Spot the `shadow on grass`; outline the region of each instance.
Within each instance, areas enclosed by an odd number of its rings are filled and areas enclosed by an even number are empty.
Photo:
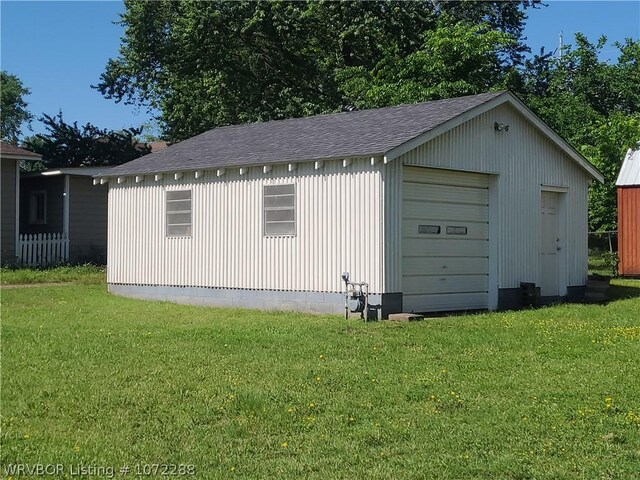
[[[612,301],[623,299],[634,298],[640,297],[640,280],[622,280],[618,279],[612,281],[608,291],[608,296],[611,302]]]

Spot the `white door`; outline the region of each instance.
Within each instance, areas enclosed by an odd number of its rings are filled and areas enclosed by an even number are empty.
[[[555,192],[542,191],[541,196],[541,230],[540,253],[540,286],[541,296],[559,296],[559,259],[560,255],[559,220],[558,209],[559,211],[559,194]]]
[[[488,179],[487,175],[414,167],[404,167],[402,242],[402,269],[403,311],[410,312],[448,311],[488,308],[488,272],[489,268],[488,249]]]

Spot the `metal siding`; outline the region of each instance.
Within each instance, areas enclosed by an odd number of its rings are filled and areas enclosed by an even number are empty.
[[[498,250],[498,288],[517,288],[522,281],[539,283],[540,276],[538,255],[540,198],[542,185],[567,186],[566,203],[565,259],[568,285],[585,285],[587,280],[587,197],[590,178],[578,165],[550,141],[532,124],[512,107],[504,104],[478,116],[396,159],[399,164],[432,167],[483,173],[497,174],[495,184],[497,201],[490,207],[499,209],[496,214]],[[386,268],[392,271],[400,271],[401,259],[398,255],[389,255]],[[387,214],[392,217],[401,217],[401,204],[388,201]],[[397,186],[401,172],[397,168],[387,170],[393,178],[386,180]],[[395,233],[387,232],[385,238],[390,243],[397,242],[401,234],[399,228]],[[493,125],[496,121],[509,125],[509,132],[496,132]],[[387,286],[396,286],[394,277]]]
[[[618,231],[619,275],[640,276],[640,187],[625,187],[617,189],[618,203]]]
[[[640,148],[634,150],[629,149],[626,154],[621,167],[616,183],[617,186],[636,186],[640,185]],[[640,147],[640,143],[639,141],[638,147]]]
[[[368,159],[357,159],[345,169],[340,162],[326,162],[324,168],[315,171],[313,163],[301,164],[291,173],[285,165],[274,166],[271,172],[264,174],[261,168],[253,167],[242,177],[237,169],[228,169],[225,175],[217,178],[216,171],[206,171],[202,178],[196,179],[188,172],[178,181],[168,177],[156,183],[150,174],[141,183],[134,183],[132,178],[121,184],[112,183],[109,190],[108,282],[119,284],[170,285],[255,289],[339,292],[343,290],[340,272],[349,271],[352,279],[369,282],[371,292],[384,292],[381,212],[383,197],[379,163],[373,167]],[[296,184],[296,236],[263,237],[263,185]],[[186,189],[192,189],[192,237],[168,239],[165,235],[164,190]]]
[[[384,210],[383,214],[384,228],[384,276],[386,293],[402,293],[402,224],[403,166],[401,160],[397,159],[383,166],[382,173],[382,179],[384,194]]]

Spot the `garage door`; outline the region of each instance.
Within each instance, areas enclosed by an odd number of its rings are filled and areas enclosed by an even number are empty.
[[[477,174],[413,167],[404,167],[403,190],[403,218],[402,229],[403,307],[404,311],[421,312],[478,309],[488,308],[488,176]]]

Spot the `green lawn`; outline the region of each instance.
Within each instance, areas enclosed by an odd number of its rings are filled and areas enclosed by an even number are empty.
[[[104,285],[79,280],[73,285],[2,289],[2,467],[16,463],[110,466],[154,464],[194,464],[195,478],[438,479],[640,479],[640,282],[617,281],[616,296],[629,297],[604,305],[566,305],[527,311],[450,317],[407,323],[345,321],[338,317],[201,308],[109,296]]]
[[[0,281],[2,285],[27,284],[52,283],[66,283],[71,282],[83,284],[103,284],[106,280],[106,272],[105,268],[87,264],[79,266],[62,266],[53,268],[31,269],[22,268],[18,269],[8,268],[4,267],[0,269]]]

